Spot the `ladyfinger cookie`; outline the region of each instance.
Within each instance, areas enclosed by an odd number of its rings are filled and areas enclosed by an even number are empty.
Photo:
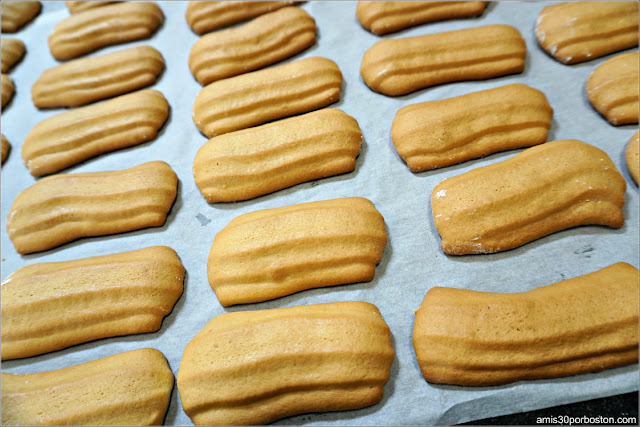
[[[5,107],[13,97],[14,93],[14,85],[12,79],[6,74],[2,73],[0,79],[1,101],[1,107]]]
[[[520,293],[494,293],[442,287],[431,288],[416,313],[413,334],[413,342],[417,360],[424,378],[429,382],[472,386],[497,385],[522,380],[559,377],[603,370],[638,362],[638,269],[626,263],[618,263],[592,273]]]
[[[201,35],[211,31],[245,21],[253,18],[299,2],[295,1],[189,1],[186,10],[186,21],[194,32]]]
[[[442,238],[441,247],[445,253],[455,255],[499,252],[514,248],[555,232],[580,225],[595,224],[619,228],[624,224],[623,208],[624,203],[625,181],[607,154],[598,148],[577,140],[559,140],[532,147],[504,161],[474,169],[461,175],[446,179],[434,187],[431,197],[434,223]]]
[[[103,1],[93,0],[91,1],[66,1],[65,3],[67,8],[71,14],[79,13],[87,10],[112,4],[118,2],[114,1]]]
[[[15,33],[22,27],[34,19],[41,12],[41,3],[38,1],[19,1],[3,0],[0,5],[1,11],[1,22],[0,24],[2,32]]]
[[[204,35],[192,47],[189,57],[189,68],[196,79],[204,86],[214,81],[256,70],[278,62],[304,50],[315,43],[316,37],[316,27],[314,19],[305,11],[297,7],[285,7],[274,12],[263,15],[241,26]]]
[[[616,56],[606,61],[596,68],[589,77],[586,83],[586,94],[591,105],[613,125],[618,125],[638,123],[639,117],[640,77],[638,52],[632,52]]]
[[[124,49],[98,56],[74,60],[46,70],[39,77],[32,87],[31,93],[34,105],[39,108],[66,107],[71,107],[83,105],[96,101],[127,93],[153,84],[165,67],[163,56],[156,49],[150,46],[143,45]]]
[[[552,118],[553,110],[542,92],[523,84],[511,84],[496,88],[471,93],[456,97],[405,106],[398,110],[393,121],[391,134],[394,145],[398,153],[413,172],[437,168],[454,164],[506,150],[537,145],[546,141]]]
[[[363,80],[371,89],[386,95],[393,96],[403,95],[424,88],[448,82],[485,79],[523,72],[526,53],[526,43],[516,28],[506,25],[489,25],[479,27],[414,37],[382,40],[378,42],[365,52],[360,69]]]
[[[186,346],[177,376],[177,383],[183,409],[196,425],[256,425],[269,423],[281,418],[310,412],[341,411],[366,407],[377,403],[383,398],[383,387],[388,380],[394,355],[389,329],[376,306],[366,302],[350,301],[264,310],[225,313],[212,319]]]
[[[322,108],[339,100],[342,81],[342,75],[337,65],[329,59],[321,57],[310,57],[275,67],[249,73],[214,82],[203,88],[197,95],[193,108],[193,120],[200,131],[210,138],[217,135],[258,125],[274,120]]]
[[[636,132],[634,136],[630,140],[627,145],[625,152],[626,163],[630,174],[637,186],[639,182],[639,132]]]
[[[177,176],[168,164],[160,160],[142,164],[132,168],[119,171],[52,175],[37,182],[20,193],[11,206],[7,220],[7,230],[17,252],[23,254],[47,250],[82,237],[108,235],[150,227],[162,226],[175,199],[177,191]]]
[[[164,19],[163,13],[159,6],[152,2],[124,2],[91,9],[79,14],[74,14],[60,22],[54,29],[48,40],[50,50],[55,59],[62,60],[71,59],[94,51],[103,47],[141,39],[149,38],[162,23]]]
[[[165,417],[174,383],[174,376],[163,354],[156,349],[144,348],[118,354],[57,370],[30,374],[1,374],[2,425],[161,425]]]
[[[208,202],[230,202],[250,199],[301,183],[355,170],[355,161],[360,152],[362,134],[356,120],[342,111],[330,107],[317,111],[256,127],[230,133],[213,138],[199,149],[194,161],[193,172],[196,184]]]
[[[411,27],[431,22],[460,18],[475,17],[482,15],[488,2],[484,1],[358,1],[356,8],[356,16],[361,25],[366,29],[377,35],[382,35],[402,30]]]
[[[5,134],[1,134],[1,150],[0,152],[1,164],[4,164],[8,156],[11,147],[9,142],[4,135]]]
[[[163,94],[155,90],[142,90],[97,104],[70,110],[48,118],[39,123],[30,131],[22,145],[22,159],[33,176],[40,176],[56,172],[96,156],[119,149],[136,145],[154,139],[167,118],[169,106]]]
[[[209,282],[223,306],[264,301],[312,288],[368,281],[373,280],[376,265],[380,262],[387,240],[384,219],[371,202],[365,198],[356,197],[304,203],[280,208],[262,210],[241,215],[234,219],[216,235],[210,250],[207,266]]]
[[[23,57],[26,51],[24,43],[18,39],[6,37],[2,37],[0,40],[1,73],[8,73]]]
[[[638,45],[639,27],[638,1],[573,1],[554,4],[543,8],[537,18],[535,29],[536,38],[542,49],[555,59],[566,64],[573,64],[586,61]]]

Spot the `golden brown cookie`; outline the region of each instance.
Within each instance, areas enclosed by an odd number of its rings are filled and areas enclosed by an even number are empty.
[[[626,163],[630,174],[637,186],[639,179],[639,132],[636,132],[634,136],[630,139],[627,145],[625,152]]]
[[[24,43],[18,39],[6,37],[2,37],[0,40],[1,47],[0,51],[1,57],[1,73],[8,73],[22,58],[26,51]]]
[[[118,354],[58,370],[21,375],[1,373],[2,411],[2,425],[162,425],[168,407],[174,382],[173,374],[163,354],[156,349],[144,348]]]
[[[399,155],[407,164],[411,170],[415,172],[447,166],[501,151],[538,145],[546,141],[551,122],[553,111],[544,94],[538,90],[522,84],[511,84],[496,88],[471,93],[451,98],[410,105],[399,109],[393,121],[391,134],[394,145]]]
[[[66,1],[65,3],[70,13],[73,14],[79,13],[87,10],[112,4],[118,2],[114,1],[104,1],[92,0],[90,1]]]
[[[58,174],[43,179],[19,193],[10,209],[7,221],[7,232],[18,253],[23,254],[47,250],[83,237],[108,235],[150,227],[162,226],[175,199],[177,190],[177,176],[167,163],[160,161],[153,161],[120,171],[67,174]]]
[[[551,57],[565,64],[573,64],[586,61],[638,45],[638,31],[639,19],[637,1],[570,1],[551,5],[542,9],[537,18],[535,32],[538,43]]]
[[[196,425],[266,424],[284,417],[311,412],[342,411],[370,406],[380,402],[394,356],[389,329],[376,306],[365,302],[351,301],[274,309],[226,313],[212,319],[186,346],[177,376],[177,383],[183,408]]]
[[[1,164],[4,164],[9,154],[11,147],[10,143],[9,142],[4,135],[3,133],[1,136],[1,154],[0,156],[1,160]]]
[[[403,95],[420,89],[448,82],[485,79],[523,72],[526,53],[526,43],[516,28],[506,25],[490,25],[479,27],[413,37],[381,40],[366,51],[362,59],[360,71],[364,82],[373,90],[389,96]]]
[[[425,379],[430,382],[471,386],[497,385],[527,379],[551,378],[597,371],[638,362],[638,269],[626,263],[618,263],[592,273],[520,293],[497,293],[440,287],[431,288],[416,313],[413,334],[413,343],[418,363]]]
[[[14,85],[12,79],[6,74],[2,73],[0,82],[1,86],[0,85],[1,95],[1,107],[5,107],[13,97],[14,93]]]
[[[1,31],[11,33],[17,32],[22,27],[34,19],[40,12],[42,7],[40,1],[19,1],[3,0],[1,3]]]
[[[626,183],[607,154],[598,148],[577,140],[561,140],[546,143],[526,150],[504,161],[474,169],[461,175],[446,179],[434,187],[431,198],[434,223],[442,238],[441,247],[445,253],[455,255],[478,253],[493,253],[511,249],[555,232],[580,225],[595,224],[619,228],[624,224],[623,208]]]

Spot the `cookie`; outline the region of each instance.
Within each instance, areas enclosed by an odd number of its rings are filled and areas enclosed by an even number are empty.
[[[149,38],[163,22],[164,18],[163,12],[158,5],[152,2],[123,2],[115,4],[91,9],[79,14],[74,14],[57,24],[48,38],[49,47],[52,55],[59,60],[66,60],[78,57],[104,47],[142,39]]]
[[[477,17],[482,15],[488,2],[484,1],[358,1],[356,8],[356,16],[361,25],[366,29],[377,35],[381,35],[432,22],[458,18]]]
[[[391,134],[393,143],[398,153],[413,172],[417,172],[451,165],[505,150],[527,147],[540,144],[546,141],[551,122],[553,111],[544,94],[538,90],[522,84],[508,85],[445,99],[409,105],[398,110],[393,121]]]
[[[424,378],[429,382],[470,386],[498,385],[521,380],[561,377],[597,371],[638,362],[638,269],[626,263],[618,263],[592,273],[520,293],[496,293],[441,287],[431,287],[416,313],[413,332],[413,342],[417,360]]]
[[[360,70],[362,78],[369,88],[377,92],[391,96],[403,95],[424,88],[440,84],[459,81],[486,79],[523,72],[527,45],[517,29],[507,25],[489,25],[485,26],[419,36],[384,40],[376,43],[366,51],[363,57]]]
[[[189,68],[196,79],[203,85],[225,78],[260,69],[290,57],[304,50],[314,44],[316,40],[316,27],[314,19],[305,11],[297,7],[286,7],[261,16],[244,25],[225,30],[217,31],[203,36],[193,45],[189,57]]]
[[[541,48],[553,58],[564,64],[573,64],[586,61],[638,45],[639,27],[638,1],[575,1],[554,4],[543,8],[537,18],[535,29],[536,38]]]
[[[198,93],[193,106],[193,120],[200,131],[210,138],[214,136],[262,124],[274,120],[322,108],[339,100],[342,81],[342,75],[337,65],[329,59],[321,57],[310,57],[274,67],[248,73],[214,82],[206,86]]]
[[[639,181],[639,132],[636,132],[634,136],[630,140],[627,145],[625,152],[626,163],[630,174],[633,179],[637,185]]]
[[[260,425],[293,415],[311,412],[342,411],[370,406],[380,402],[383,396],[383,388],[389,377],[394,355],[389,329],[376,306],[366,302],[350,301],[283,308],[225,313],[212,319],[186,346],[177,376],[177,384],[184,411],[196,425]]]
[[[22,158],[32,176],[40,176],[60,171],[90,158],[119,149],[136,145],[154,139],[167,118],[169,106],[161,92],[147,89],[125,95],[97,104],[70,110],[48,118],[35,125],[22,144]]]
[[[193,164],[193,172],[196,184],[207,201],[211,203],[246,200],[309,181],[352,171],[355,167],[362,141],[362,134],[356,120],[342,111],[330,107],[317,111],[259,126],[214,137],[199,149]]]
[[[173,374],[163,354],[156,349],[144,348],[118,354],[57,370],[30,374],[1,374],[2,414],[2,425],[162,425],[168,407],[174,382]]]
[[[6,37],[2,37],[0,40],[1,46],[0,50],[1,60],[1,73],[8,73],[24,56],[26,49],[24,43],[18,39]]]
[[[39,108],[72,107],[78,106],[124,94],[153,84],[165,67],[164,59],[156,49],[150,46],[143,45],[124,49],[98,56],[74,60],[46,70],[42,73],[32,87],[31,94],[34,105]]]
[[[639,55],[637,51],[616,56],[604,62],[593,71],[586,82],[586,91],[587,97],[592,106],[613,125],[618,125],[638,123],[639,115],[640,80],[639,63]]]
[[[87,10],[112,4],[118,2],[114,1],[101,1],[93,0],[91,1],[66,1],[65,3],[67,8],[71,14],[79,13]]]
[[[500,252],[514,248],[558,231],[581,225],[594,224],[618,228],[624,224],[623,207],[624,203],[625,181],[607,154],[598,148],[577,140],[559,140],[532,147],[504,161],[474,169],[461,175],[446,179],[434,187],[431,197],[434,223],[442,238],[441,247],[445,253],[453,255]]]
[[[154,332],[160,329],[163,318],[169,314],[183,291],[184,267],[174,250],[165,246],[157,246],[129,252],[62,262],[38,263],[21,267],[6,278],[1,285],[2,329],[2,360],[28,357],[66,348],[73,345],[108,337]]]
[[[59,174],[42,179],[18,194],[10,209],[7,220],[7,232],[17,252],[23,254],[47,250],[83,237],[108,235],[150,227],[162,226],[175,199],[177,191],[177,176],[167,163],[159,161],[153,161],[120,171],[67,174]]]
[[[4,164],[9,154],[11,147],[11,146],[9,142],[4,135],[3,133],[1,136],[1,156],[0,154],[1,160],[1,164]]]
[[[0,82],[1,86],[0,85],[1,95],[1,107],[5,107],[13,97],[14,93],[14,85],[12,79],[6,74],[2,73]]]
[[[0,24],[2,32],[13,33],[17,32],[22,27],[33,20],[40,12],[42,7],[40,1],[19,1],[3,0],[0,5],[1,9],[1,22]]]

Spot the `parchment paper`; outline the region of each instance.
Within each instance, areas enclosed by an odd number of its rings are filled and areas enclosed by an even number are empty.
[[[498,2],[490,4],[481,18],[428,24],[384,37],[397,38],[498,23],[511,24],[520,30],[528,46],[525,72],[493,80],[445,84],[393,99],[370,91],[358,75],[362,54],[380,38],[362,29],[355,17],[356,2],[309,2],[302,5],[316,20],[319,29],[317,44],[290,60],[322,55],[336,61],[344,76],[341,101],[333,105],[357,119],[365,137],[355,172],[300,185],[246,202],[210,205],[203,199],[193,180],[192,165],[197,149],[207,140],[191,122],[192,103],[201,87],[190,74],[187,63],[190,48],[197,39],[183,18],[187,2],[159,2],[166,16],[165,23],[151,39],[100,50],[92,56],[138,44],[150,44],[162,52],[168,67],[153,88],[163,91],[171,106],[170,118],[155,141],[99,157],[69,169],[65,173],[118,170],[156,159],[168,162],[179,176],[179,192],[165,226],[112,236],[83,239],[46,252],[23,256],[17,254],[6,232],[6,216],[15,195],[35,182],[20,159],[21,143],[34,125],[63,109],[37,111],[30,100],[30,88],[42,71],[57,64],[48,51],[47,38],[55,24],[69,15],[62,2],[45,2],[42,14],[14,36],[26,42],[27,56],[10,74],[16,86],[16,96],[2,113],[2,131],[12,143],[12,151],[2,170],[1,199],[2,279],[22,265],[38,262],[61,261],[133,250],[154,245],[168,245],[177,251],[187,270],[184,293],[157,333],[105,339],[40,356],[2,363],[3,372],[28,373],[62,368],[131,349],[153,347],[163,351],[176,375],[185,345],[213,317],[226,311],[249,310],[348,300],[361,300],[377,304],[391,329],[396,356],[381,404],[360,410],[299,416],[281,420],[277,424],[342,425],[411,425],[456,423],[638,390],[638,365],[634,365],[603,372],[550,380],[524,381],[497,387],[469,387],[430,385],[421,377],[411,342],[414,313],[429,288],[436,285],[499,292],[523,291],[594,271],[621,260],[638,267],[638,188],[630,178],[624,160],[624,148],[637,126],[611,126],[589,105],[583,89],[588,75],[612,55],[572,66],[565,66],[548,57],[535,42],[534,27],[537,14],[548,2]],[[501,254],[451,257],[439,250],[440,238],[431,218],[430,192],[439,181],[477,167],[506,159],[522,150],[512,151],[429,172],[411,173],[396,153],[390,138],[391,123],[398,108],[409,104],[446,98],[518,81],[544,91],[555,111],[549,140],[576,138],[605,149],[626,179],[625,224],[620,230],[591,225],[560,232]],[[311,290],[263,303],[222,309],[207,282],[206,260],[214,235],[237,215],[256,210],[348,196],[363,196],[373,201],[386,220],[389,240],[373,282]],[[175,387],[165,423],[173,425],[190,425]]]

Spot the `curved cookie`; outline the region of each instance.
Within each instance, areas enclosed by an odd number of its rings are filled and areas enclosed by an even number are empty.
[[[1,160],[1,164],[4,164],[8,156],[11,146],[10,144],[4,135],[3,133],[1,136],[1,156],[0,154]]]
[[[209,282],[222,306],[265,301],[308,289],[372,280],[375,274],[375,266],[380,262],[387,240],[384,219],[371,202],[364,198],[354,197],[306,203],[248,213],[235,218],[215,236],[209,255],[207,266]]]
[[[634,136],[630,140],[627,145],[625,152],[626,163],[630,174],[637,185],[639,181],[639,132],[636,132]]]
[[[356,16],[361,25],[366,29],[377,35],[383,35],[426,23],[458,18],[475,17],[482,15],[488,2],[484,1],[358,1],[356,8]]]
[[[455,255],[499,252],[514,248],[555,232],[580,225],[595,224],[619,228],[624,224],[623,208],[624,203],[625,181],[607,154],[598,148],[577,140],[561,140],[546,143],[526,150],[504,161],[474,169],[466,173],[442,181],[433,189],[431,201],[435,225],[442,238],[441,247],[445,253]]]
[[[593,71],[586,82],[586,91],[587,97],[592,106],[613,125],[619,125],[637,123],[639,118],[640,76],[638,52],[631,52],[614,57],[604,62]]]
[[[115,4],[91,9],[79,14],[72,15],[57,24],[48,39],[49,47],[52,54],[57,60],[66,60],[87,54],[103,47],[141,39],[149,38],[162,23],[164,19],[162,11],[158,5],[152,2],[123,2]]]
[[[297,7],[286,7],[259,17],[241,26],[204,35],[192,47],[189,57],[189,68],[196,79],[203,85],[225,78],[256,70],[278,62],[304,50],[315,43],[316,37],[316,27],[314,19],[305,11]]]
[[[340,411],[367,407],[377,403],[383,398],[383,387],[388,380],[394,355],[389,329],[376,306],[369,303],[352,301],[253,311],[226,313],[212,319],[186,346],[177,376],[177,384],[184,410],[196,425],[265,424],[285,417],[309,412]]]
[[[602,370],[638,362],[638,269],[626,263],[618,263],[595,272],[525,292],[508,294],[439,287],[431,288],[416,313],[413,334],[413,342],[418,363],[425,379],[430,382],[474,386],[498,385],[525,379],[553,378]]]
[[[54,175],[43,179],[19,193],[10,209],[7,221],[7,231],[18,253],[23,254],[47,250],[82,237],[98,236],[136,230],[141,228],[162,226],[175,199],[177,190],[177,176],[167,163],[155,160],[132,168],[119,171]]]
[[[130,92],[150,85],[154,83],[165,66],[164,60],[160,52],[150,46],[143,45],[129,48],[98,56],[74,60],[46,70],[39,77],[32,87],[31,93],[34,105],[39,108],[66,107],[78,106]]]
[[[169,106],[164,96],[156,90],[142,90],[97,104],[70,110],[48,118],[39,123],[29,132],[22,146],[22,158],[32,176],[40,176],[56,172],[96,156],[119,149],[136,145],[154,139],[167,118]]]
[[[28,357],[66,348],[70,346],[102,338],[159,331],[164,317],[170,313],[183,290],[184,267],[174,250],[165,246],[156,246],[135,251],[62,262],[32,264],[18,269],[4,280],[1,287],[2,327],[2,360]]]
[[[93,0],[91,1],[66,1],[65,3],[70,13],[73,14],[79,13],[87,10],[112,4],[118,2],[114,1],[103,1]]]
[[[5,0],[1,2],[1,31],[11,33],[17,32],[22,27],[34,19],[41,12],[41,3],[38,1],[15,1]]]
[[[201,35],[208,32],[257,17],[263,14],[271,12],[283,7],[300,2],[294,1],[189,1],[185,12],[186,21],[194,32]]]
[[[517,29],[507,25],[490,25],[415,37],[381,40],[366,51],[363,57],[360,70],[363,80],[371,89],[386,95],[395,96],[406,94],[420,89],[448,82],[485,79],[523,72],[527,45]]]
[[[326,108],[314,112],[215,137],[200,148],[194,160],[193,171],[196,184],[208,202],[226,202],[250,199],[304,182],[348,172],[355,170],[355,161],[360,152],[362,134],[356,120],[342,111],[331,108]]]
[[[6,74],[2,73],[0,78],[1,104],[2,107],[5,107],[13,97],[14,93],[14,85],[12,79]]]
[[[163,354],[156,349],[144,348],[118,354],[58,370],[22,375],[2,373],[2,425],[159,425],[163,422],[169,403],[174,381],[173,374]]]
[[[1,58],[1,73],[7,73],[21,60],[25,53],[26,49],[24,43],[18,39],[6,37],[1,37],[0,42],[1,46],[0,50]]]
[[[639,23],[638,12],[638,1],[574,1],[555,4],[543,8],[539,14],[536,22],[535,31],[537,42],[551,57],[565,64],[573,64],[586,61],[638,45],[638,27]]]
[[[335,102],[339,100],[342,81],[342,75],[337,65],[329,59],[321,57],[310,57],[282,65],[237,76],[211,83],[199,92],[193,105],[193,121],[201,132],[210,138],[217,135],[258,125],[274,120],[318,109]]]
[[[391,134],[394,145],[400,156],[413,172],[437,168],[454,164],[506,150],[537,145],[546,141],[551,122],[553,111],[543,93],[523,84],[512,84],[492,89],[475,92],[451,98],[410,105],[399,109],[394,118]]]

